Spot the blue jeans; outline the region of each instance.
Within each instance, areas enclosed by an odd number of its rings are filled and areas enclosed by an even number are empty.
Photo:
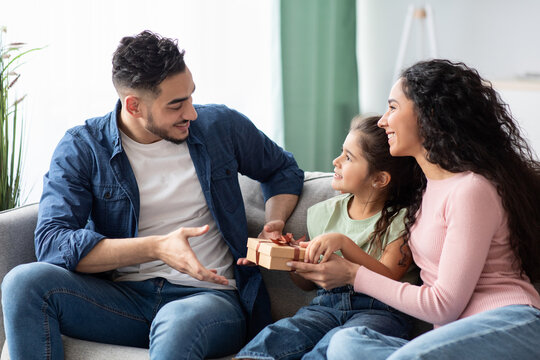
[[[344,328],[363,325],[384,334],[397,337],[407,337],[411,327],[410,318],[406,315],[369,296],[355,292],[351,286],[345,286],[328,291],[320,289],[310,305],[300,309],[293,317],[282,319],[266,327],[237,354],[235,358],[270,359],[326,359],[327,346],[334,333]]]
[[[533,359],[540,359],[540,310],[526,305],[512,305],[480,313],[448,324],[426,333],[410,341],[400,339],[385,335],[364,327],[358,327],[346,329],[335,334],[330,343],[327,354],[329,360],[351,358],[400,360],[409,359],[436,359],[440,360],[457,359],[501,360],[516,359],[522,360]]]
[[[202,359],[206,357],[220,357],[236,352],[245,341],[246,328],[245,317],[236,291],[215,290],[174,285],[161,278],[137,282],[114,282],[87,275],[72,272],[60,267],[46,263],[38,262],[18,266],[7,274],[2,284],[2,302],[6,335],[11,359],[64,359],[61,334],[84,340],[138,347],[150,347],[150,359]]]

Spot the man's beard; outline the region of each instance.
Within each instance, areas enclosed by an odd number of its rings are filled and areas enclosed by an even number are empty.
[[[155,126],[155,123],[151,111],[148,115],[148,117],[147,122],[145,126],[145,129],[149,131],[153,134],[161,138],[162,139],[178,145],[184,143],[187,138],[187,137],[183,139],[177,139],[170,137],[167,133],[167,131],[161,128]],[[185,120],[185,122],[186,122],[190,120]]]

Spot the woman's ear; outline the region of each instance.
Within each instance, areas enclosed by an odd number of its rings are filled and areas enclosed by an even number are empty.
[[[373,179],[372,184],[375,189],[381,189],[385,188],[390,182],[391,178],[391,174],[385,171],[379,171],[374,175]]]

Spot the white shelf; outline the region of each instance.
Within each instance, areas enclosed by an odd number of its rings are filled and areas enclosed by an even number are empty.
[[[522,91],[540,91],[540,79],[504,79],[502,80],[496,80],[492,82],[493,86],[496,90],[501,90],[501,91],[505,90]]]

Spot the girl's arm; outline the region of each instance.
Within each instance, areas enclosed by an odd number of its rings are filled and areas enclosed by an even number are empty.
[[[351,241],[354,246],[347,246],[347,249],[342,249],[343,256],[348,260],[365,267],[375,272],[394,280],[399,280],[404,276],[412,262],[412,258],[408,246],[404,246],[403,251],[407,252],[406,260],[400,265],[403,256],[400,249],[403,242],[403,238],[400,238],[387,245],[382,254],[380,260],[378,260],[366,253],[363,249],[359,247]]]
[[[397,280],[401,279],[408,269],[412,261],[409,250],[406,245],[402,250],[407,252],[406,261],[400,266],[400,262],[403,256],[400,249],[403,242],[402,238],[397,239],[386,246],[379,261],[368,254],[348,237],[339,233],[329,233],[318,236],[310,242],[303,246],[307,247],[306,252],[306,258],[307,262],[317,263],[321,255],[323,255],[321,262],[327,261],[331,254],[340,249],[345,259],[363,266],[370,270],[392,279]]]

